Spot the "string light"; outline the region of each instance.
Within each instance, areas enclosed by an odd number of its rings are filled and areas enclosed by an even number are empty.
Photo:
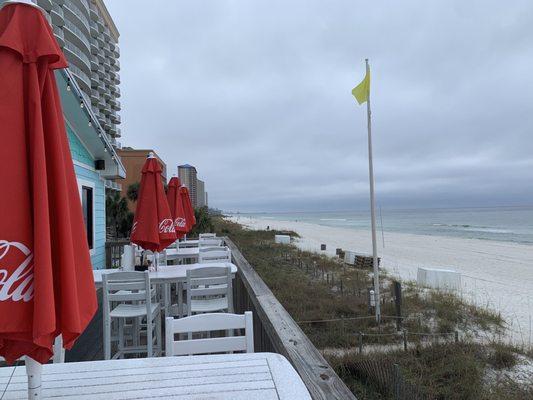
[[[70,83],[67,83],[66,89],[67,91],[71,91]]]
[[[82,108],[83,110],[84,106],[83,101],[80,101],[80,108]]]
[[[91,127],[92,125],[92,123],[90,119],[88,122],[88,126]]]

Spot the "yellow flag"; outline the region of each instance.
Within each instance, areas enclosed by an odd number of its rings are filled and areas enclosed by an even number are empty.
[[[368,101],[370,89],[370,71],[371,70],[367,69],[365,77],[361,83],[355,87],[352,91],[352,95],[355,97],[359,104],[363,104],[364,102]]]

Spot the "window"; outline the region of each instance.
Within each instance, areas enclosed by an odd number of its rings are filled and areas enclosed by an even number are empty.
[[[93,221],[93,187],[83,186],[82,184],[81,191],[81,196],[83,216],[88,240],[89,249],[93,249],[94,232]]]

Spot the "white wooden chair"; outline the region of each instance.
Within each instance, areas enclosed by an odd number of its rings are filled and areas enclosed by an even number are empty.
[[[106,360],[111,359],[111,329],[113,320],[118,320],[118,351],[112,358],[121,358],[126,354],[146,352],[148,357],[154,356],[156,350],[161,353],[161,314],[160,305],[156,299],[157,295],[156,290],[151,287],[149,275],[147,271],[144,272],[119,272],[102,275],[103,287],[103,323],[104,345],[104,356]],[[124,329],[126,320],[133,320],[132,325],[137,332],[133,332],[133,346],[126,346],[125,333]],[[140,335],[140,322],[144,318],[146,322],[146,346],[140,346],[137,339]]]
[[[186,302],[184,305],[187,311],[187,316],[200,313],[229,312],[233,312],[233,294],[231,266],[223,267],[218,266],[216,267],[207,267],[190,270],[187,271],[186,292]]]
[[[209,239],[216,238],[216,233],[203,233],[199,234],[199,239]]]
[[[215,248],[211,247],[205,250],[201,248],[199,252],[198,259],[199,264],[221,263],[226,262],[231,262],[231,250],[226,247]]]
[[[171,317],[166,317],[166,347],[165,345],[166,356],[172,356],[202,354],[233,352],[241,352],[254,353],[253,324],[253,316],[251,311],[247,311],[244,315],[216,313],[197,315],[187,317],[179,319],[175,319]],[[216,331],[225,331],[229,332],[229,336],[223,337],[193,338],[193,333],[210,333]],[[244,329],[244,336],[235,336],[235,330],[240,330]],[[175,341],[175,335],[182,336],[184,333],[187,339]]]

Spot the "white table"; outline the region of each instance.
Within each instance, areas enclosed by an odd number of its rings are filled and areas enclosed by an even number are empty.
[[[168,283],[185,282],[187,270],[196,269],[204,267],[231,266],[233,276],[237,271],[237,267],[232,263],[213,263],[207,264],[193,263],[195,264],[190,264],[171,266],[159,266],[157,271],[149,272],[151,282],[158,284]],[[105,274],[117,272],[121,272],[121,269],[105,269],[101,270],[93,270],[94,280],[96,288],[102,287],[102,275]]]
[[[171,260],[198,259],[199,255],[199,247],[187,247],[185,248],[171,248],[166,250],[166,257],[167,261]]]
[[[42,398],[64,400],[124,400],[143,399],[160,400],[164,399],[197,400],[310,400],[311,398],[301,379],[287,360],[281,355],[270,353],[240,354],[130,359],[53,364],[43,365],[42,384]],[[2,400],[27,399],[27,379],[25,366],[0,368],[0,392],[1,394],[13,375]]]
[[[159,266],[157,271],[149,272],[150,281],[155,284],[159,284],[163,286],[163,291],[162,289],[165,316],[171,316],[170,284],[178,284],[177,292],[178,294],[177,315],[182,316],[183,309],[182,308],[183,303],[182,294],[182,289],[183,285],[186,281],[187,270],[197,269],[205,267],[230,266],[233,278],[237,272],[237,268],[235,264],[231,263],[211,263],[207,264],[196,263],[192,264],[188,264],[172,266]],[[118,269],[105,269],[103,270],[93,270],[94,282],[96,287],[98,288],[102,287],[102,275],[117,272],[121,272],[124,270]]]

